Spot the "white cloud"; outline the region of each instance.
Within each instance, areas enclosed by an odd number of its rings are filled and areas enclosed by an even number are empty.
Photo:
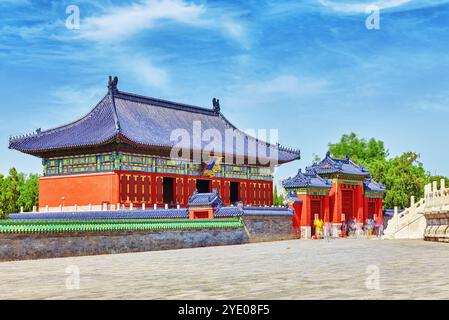
[[[385,0],[371,1],[364,3],[360,2],[356,3],[345,3],[327,0],[319,0],[320,4],[333,10],[338,12],[347,13],[364,13],[368,7],[375,6],[382,10],[382,9],[386,9],[398,7],[407,4],[411,2],[411,0]]]
[[[137,56],[131,58],[128,56],[125,58],[121,59],[122,61],[119,65],[123,66],[124,72],[130,72],[138,79],[143,83],[149,86],[164,89],[168,86],[169,82],[169,77],[167,72],[163,69],[154,65],[151,61],[145,58]]]
[[[200,17],[206,9],[200,5],[188,4],[180,0],[146,0],[148,1],[133,4],[126,6],[117,6],[106,8],[102,15],[88,17],[81,21],[81,28],[80,37],[91,40],[97,41],[120,40],[134,35],[144,30],[153,28],[156,22],[163,20],[168,20],[191,25],[198,25],[202,23]]]
[[[162,22],[167,21],[179,23],[195,27],[221,31],[225,35],[235,40],[246,47],[248,43],[244,28],[234,19],[222,12],[219,14],[217,10],[207,8],[205,5],[199,5],[186,2],[183,0],[147,0],[124,6],[114,6],[105,8],[101,14],[96,16],[90,16],[81,20],[81,29],[79,34],[79,38],[97,42],[117,42],[125,40],[141,32],[159,27]]]

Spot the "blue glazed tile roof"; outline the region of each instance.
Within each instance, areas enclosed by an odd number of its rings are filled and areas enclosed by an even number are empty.
[[[318,175],[313,170],[303,173],[299,168],[297,175],[293,177],[288,178],[282,181],[283,187],[287,189],[292,188],[306,188],[310,187],[317,188],[332,188],[332,182],[327,179],[323,178]]]
[[[92,111],[82,118],[69,124],[53,129],[34,133],[30,135],[11,138],[9,142],[9,147],[26,153],[35,154],[46,151],[101,145],[108,143],[117,138],[145,147],[172,147],[176,143],[169,140],[174,129],[184,129],[192,136],[195,121],[201,122],[201,133],[208,129],[216,129],[221,134],[223,151],[225,151],[225,129],[233,129],[244,141],[243,149],[239,143],[234,143],[233,153],[237,155],[251,158],[255,157],[273,159],[277,156],[279,163],[300,159],[300,151],[291,149],[257,140],[239,130],[226,119],[218,108],[210,109],[122,92],[114,88],[110,88],[109,92],[97,105]],[[202,145],[193,149],[204,149],[210,142],[202,140]],[[190,148],[190,140],[185,145]],[[250,147],[254,143],[256,147]],[[178,142],[177,146],[182,147]]]
[[[370,177],[364,180],[364,186],[365,190],[374,191],[385,192],[386,190],[386,189],[385,185],[374,180]]]
[[[214,217],[218,218],[219,217],[232,217],[241,216],[243,213],[242,209],[238,207],[221,207],[216,210],[214,214]]]
[[[37,213],[18,213],[9,215],[10,219],[25,220],[62,220],[71,219],[75,220],[94,219],[144,219],[177,218],[188,218],[188,212],[186,208],[182,209],[167,209],[145,210],[133,210],[101,211],[79,212],[59,212]]]
[[[318,174],[327,174],[338,173],[356,175],[369,176],[369,170],[365,168],[361,165],[354,163],[348,155],[345,159],[335,158],[331,157],[329,152],[327,152],[326,156],[323,160],[318,163],[313,164],[311,167],[306,168],[306,171],[313,171]]]
[[[252,215],[257,215],[276,216],[293,216],[293,211],[290,209],[286,207],[243,207],[243,215],[251,216]]]
[[[203,206],[219,207],[222,206],[222,201],[220,197],[216,192],[216,191],[209,193],[199,193],[195,191],[190,197],[188,203],[188,207]]]

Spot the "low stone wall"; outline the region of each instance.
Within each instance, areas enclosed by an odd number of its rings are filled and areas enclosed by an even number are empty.
[[[75,256],[119,253],[175,249],[248,243],[249,238],[245,230],[240,229],[207,230],[148,232],[109,233],[55,234],[34,234],[20,235],[6,234],[0,235],[0,261],[36,259]]]
[[[437,213],[427,212],[426,211],[425,216],[427,224],[424,234],[424,240],[430,241],[445,242],[449,242],[449,210],[442,212]]]
[[[283,214],[277,215],[256,215],[252,214],[242,216],[244,228],[230,229],[167,231],[152,232],[146,231],[119,232],[85,233],[60,233],[50,234],[46,233],[24,234],[0,234],[0,261],[35,259],[75,256],[151,251],[212,246],[231,245],[253,242],[287,240],[297,238],[292,229],[292,216]]]
[[[298,237],[294,232],[292,228],[292,215],[243,215],[243,221],[251,242],[272,241],[293,239]]]

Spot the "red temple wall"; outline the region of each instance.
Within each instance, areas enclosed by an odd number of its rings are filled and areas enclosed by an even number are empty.
[[[160,208],[165,205],[163,195],[163,178],[173,178],[173,192],[174,202],[183,207],[187,206],[189,196],[196,190],[196,179],[210,180],[210,191],[216,189],[225,205],[230,205],[230,182],[239,182],[239,201],[243,201],[245,205],[265,206],[273,204],[273,181],[261,181],[238,179],[214,178],[169,174],[126,172],[128,171],[115,171],[115,172],[45,177],[40,178],[39,187],[40,192],[39,201],[40,207],[55,207],[62,204],[61,198],[65,197],[64,206],[72,206],[76,204],[80,206],[89,204],[98,205],[107,202],[111,204],[123,204],[127,206],[131,203],[135,206],[157,204]]]
[[[119,178],[118,174],[113,172],[107,173],[100,173],[73,175],[46,177],[39,178],[39,207],[44,207],[48,205],[50,207],[56,207],[61,205],[68,206],[72,206],[77,205],[82,206],[91,204],[98,205],[107,202],[112,204],[118,202]]]

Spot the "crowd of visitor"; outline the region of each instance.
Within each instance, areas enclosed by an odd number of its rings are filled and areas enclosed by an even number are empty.
[[[314,226],[315,232],[313,238],[316,239],[324,239],[328,241],[333,237],[368,237],[375,236],[379,238],[383,235],[383,225],[381,220],[370,217],[363,223],[359,223],[355,217],[351,219],[346,221],[342,221],[341,225],[340,230],[336,230],[335,226],[330,222],[325,222],[320,218],[316,218],[314,221]]]

